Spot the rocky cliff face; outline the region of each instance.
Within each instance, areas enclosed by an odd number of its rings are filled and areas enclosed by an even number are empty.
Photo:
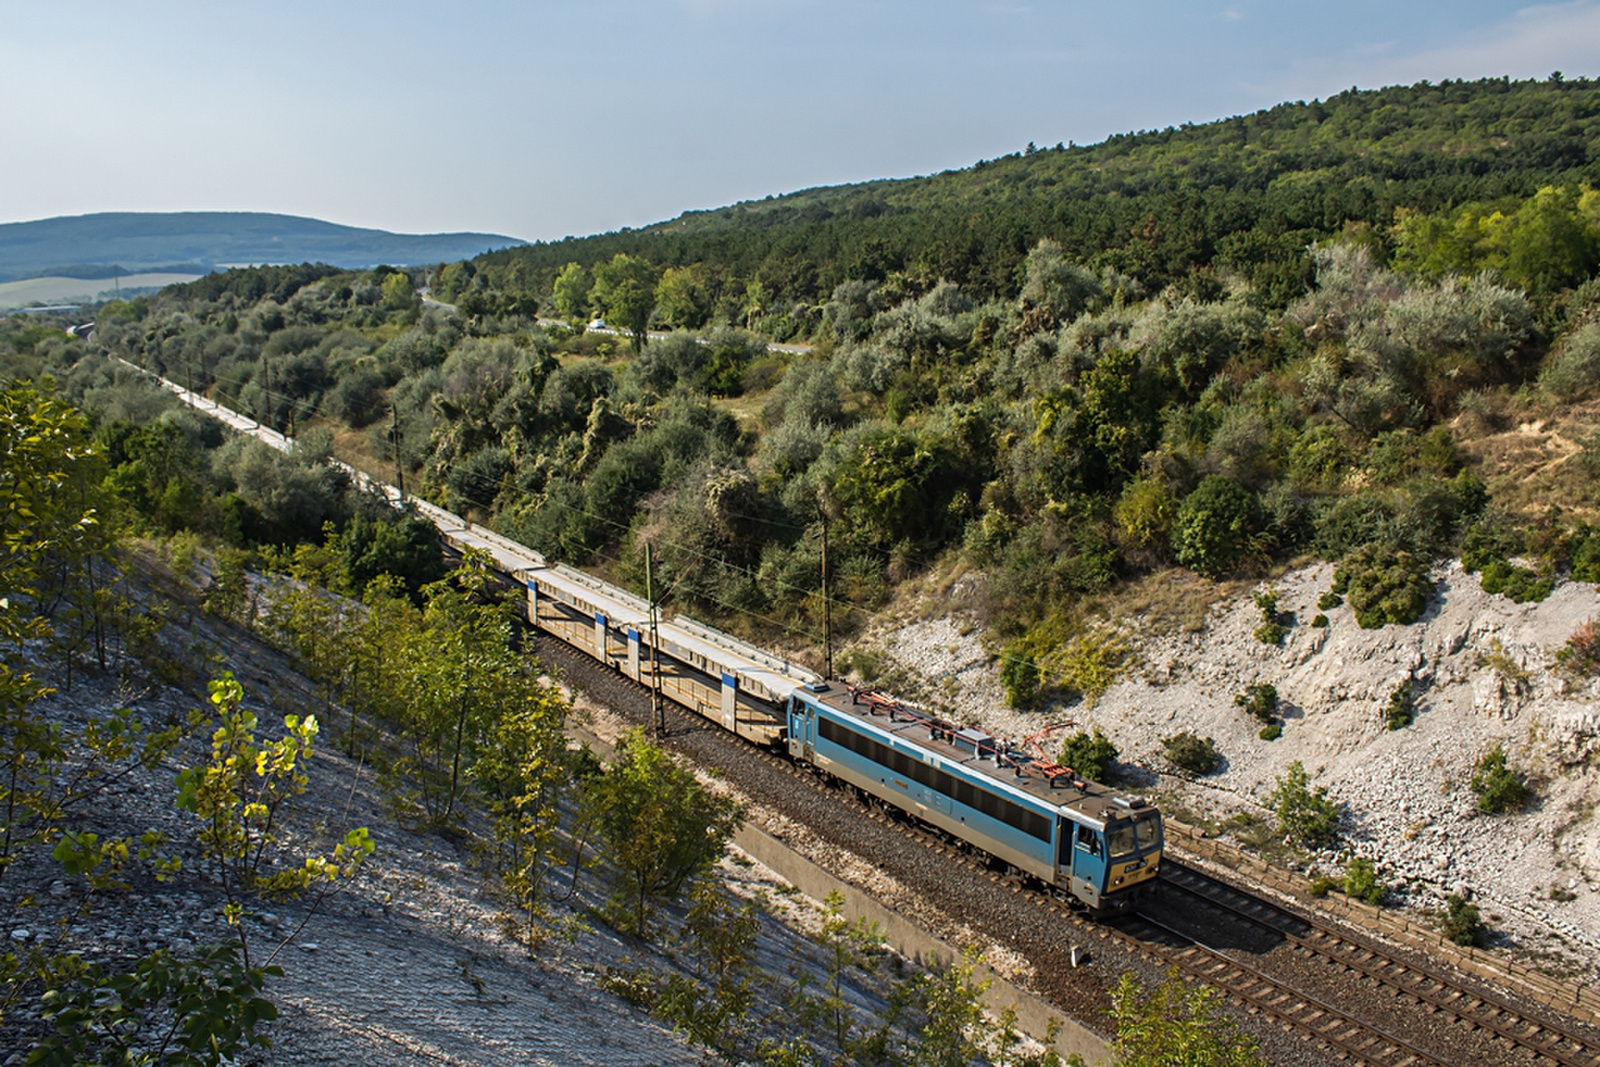
[[[1439,907],[1448,892],[1474,896],[1510,950],[1560,957],[1560,966],[1592,970],[1600,960],[1600,825],[1592,816],[1600,797],[1600,687],[1594,678],[1575,680],[1556,670],[1555,654],[1588,619],[1600,619],[1600,593],[1592,583],[1563,582],[1541,603],[1519,604],[1482,590],[1478,579],[1456,563],[1435,570],[1435,593],[1423,618],[1413,625],[1361,630],[1348,604],[1320,613],[1316,601],[1332,586],[1333,568],[1326,564],[1293,571],[1270,583],[1281,611],[1294,616],[1280,645],[1265,644],[1254,635],[1262,617],[1253,596],[1269,582],[1213,606],[1201,631],[1150,633],[1138,618],[1115,619],[1138,648],[1135,663],[1101,699],[1022,714],[1004,708],[998,680],[971,627],[951,618],[891,624],[875,640],[938,701],[997,732],[1020,737],[1062,717],[1103,729],[1118,747],[1128,783],[1159,794],[1169,809],[1216,823],[1223,832],[1249,836],[1228,821],[1241,813],[1267,820],[1264,802],[1290,763],[1297,760],[1345,807],[1340,848],[1374,859],[1394,890],[1390,903],[1422,909]],[[1481,814],[1469,785],[1477,759],[1498,743],[1529,782],[1533,794],[1522,810],[1502,815]],[[1160,741],[1183,730],[1214,739],[1224,758],[1218,772],[1195,780],[1167,763]],[[1279,694],[1284,733],[1275,741],[1260,739],[1260,723],[1236,705],[1236,695],[1255,682],[1271,683]],[[1383,712],[1397,687],[1415,695],[1416,720],[1404,729],[1388,730]],[[1326,874],[1341,869],[1340,851],[1309,857]],[[1329,625],[1310,625],[1319,612]]]

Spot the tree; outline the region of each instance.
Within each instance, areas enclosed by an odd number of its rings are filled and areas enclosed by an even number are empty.
[[[594,282],[588,271],[576,262],[569,262],[563,267],[554,280],[552,299],[556,312],[570,322],[586,322],[589,313],[591,293]]]
[[[661,321],[671,328],[695,330],[705,326],[710,316],[710,298],[706,285],[706,273],[703,267],[695,265],[684,267],[668,267],[662,274],[655,291],[655,301]]]
[[[32,705],[53,691],[34,676],[24,655],[27,644],[49,639],[54,632],[41,593],[52,572],[65,561],[83,560],[85,547],[102,548],[96,535],[103,517],[95,497],[83,494],[85,470],[102,475],[103,467],[91,441],[85,416],[34,387],[19,386],[0,392],[0,560],[0,876],[14,857],[14,849],[22,838],[46,831],[56,805],[49,792],[56,770],[68,755],[62,731],[36,711]]]
[[[563,856],[559,809],[575,781],[573,759],[567,748],[565,728],[570,706],[560,690],[550,684],[527,684],[520,701],[502,714],[490,729],[488,739],[472,766],[472,776],[484,794],[494,823],[495,863],[502,885],[523,916],[519,929],[520,939],[532,954],[544,939],[541,924],[547,917],[545,882]]]
[[[1067,738],[1062,745],[1058,758],[1060,763],[1071,768],[1080,776],[1091,780],[1105,782],[1118,756],[1118,750],[1097,726],[1091,734],[1081,731]]]
[[[1237,482],[1222,475],[1209,475],[1184,500],[1179,507],[1172,533],[1173,548],[1180,563],[1210,577],[1218,577],[1234,565],[1248,548],[1255,507],[1254,497]]]
[[[1221,996],[1213,986],[1186,984],[1175,966],[1160,984],[1149,990],[1129,973],[1124,973],[1112,992],[1111,1016],[1118,1035],[1112,1045],[1113,1067],[1266,1067],[1255,1042],[1220,1012]]]
[[[741,807],[730,797],[704,789],[692,773],[676,764],[665,751],[648,743],[637,728],[620,738],[613,759],[605,772],[590,779],[586,786],[586,806],[607,846],[607,856],[616,870],[620,926],[642,934],[647,931],[656,901],[679,892],[689,879],[707,869],[720,858],[741,818]]]
[[[1337,838],[1341,806],[1327,798],[1327,786],[1309,788],[1310,778],[1302,763],[1297,760],[1290,764],[1284,776],[1277,779],[1277,785],[1267,801],[1279,820],[1280,830],[1288,840],[1301,847],[1328,847]]]
[[[631,333],[635,352],[642,352],[645,346],[647,330],[655,302],[656,274],[648,261],[618,252],[610,261],[595,268],[592,299],[612,324]]]

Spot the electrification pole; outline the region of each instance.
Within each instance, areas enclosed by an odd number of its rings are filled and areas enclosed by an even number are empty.
[[[651,546],[648,540],[645,545],[646,594],[649,604],[652,731],[654,739],[659,742],[665,734],[664,716],[661,701],[657,650],[659,642],[658,629],[658,610],[653,588],[653,559]]]

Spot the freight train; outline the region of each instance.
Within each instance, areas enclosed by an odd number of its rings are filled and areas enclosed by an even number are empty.
[[[845,684],[681,616],[665,621],[653,619],[650,605],[633,594],[543,555],[341,464],[359,484],[430,520],[451,550],[484,552],[527,592],[527,620],[532,626],[747,740],[785,753],[1065,893],[1098,914],[1117,913],[1153,891],[1163,849],[1162,816],[1148,801],[1085,779],[1048,758],[1038,737],[1020,746],[970,726],[956,725],[917,707]],[[191,405],[283,451],[292,447],[291,440],[164,379],[161,384]]]
[[[1047,758],[1039,741],[1017,745],[973,727],[954,724],[915,706],[832,679],[682,616],[652,624],[649,603],[579,570],[546,560],[536,552],[423,501],[414,504],[452,550],[486,552],[527,591],[527,621],[543,632],[747,740],[777,749],[1069,895],[1099,915],[1123,910],[1154,890],[1163,846],[1161,813],[1146,800],[1085,779]]]

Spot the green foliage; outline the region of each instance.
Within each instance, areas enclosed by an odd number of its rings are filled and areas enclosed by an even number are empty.
[[[1258,732],[1259,739],[1265,741],[1274,741],[1282,736],[1283,728],[1282,724],[1278,722],[1273,722],[1262,727]]]
[[[1325,614],[1319,613],[1313,617],[1310,625],[1314,628],[1322,629],[1329,627],[1329,619]]]
[[[1317,603],[1318,610],[1327,611],[1335,609],[1341,606],[1344,602],[1344,598],[1336,592],[1331,591],[1320,596]]]
[[[1269,683],[1253,682],[1244,690],[1235,696],[1235,704],[1263,723],[1271,724],[1276,721],[1279,699],[1275,686]]]
[[[1469,784],[1471,789],[1477,796],[1477,808],[1483,813],[1496,814],[1520,809],[1529,797],[1529,790],[1521,775],[1508,765],[1508,758],[1503,746],[1496,744],[1477,760]]]
[[[1112,990],[1110,1015],[1116,1032],[1111,1063],[1118,1067],[1169,1067],[1174,1064],[1191,1064],[1209,1067],[1263,1067],[1256,1044],[1222,1011],[1222,995],[1212,986],[1188,984],[1174,966],[1159,984],[1148,989],[1129,973],[1124,973]]]
[[[632,334],[636,353],[643,350],[645,334],[655,302],[656,272],[645,259],[619,252],[608,261],[595,267],[591,299],[608,321]]]
[[[1099,728],[1095,727],[1092,734],[1082,731],[1069,736],[1062,744],[1057,759],[1059,763],[1071,768],[1082,777],[1095,781],[1105,782],[1113,770],[1118,756],[1118,750]]]
[[[688,946],[699,964],[700,981],[678,973],[668,977],[654,1002],[653,1011],[696,1042],[731,1057],[746,1043],[753,1026],[750,1010],[755,990],[751,964],[760,923],[754,904],[732,905],[724,891],[708,880],[696,883],[684,924]]]
[[[1492,559],[1484,565],[1481,572],[1481,586],[1486,593],[1505,595],[1515,603],[1538,602],[1547,598],[1553,589],[1554,579],[1550,576],[1541,577],[1534,571],[1528,568],[1514,565],[1503,559]]]
[[[1455,944],[1468,947],[1485,945],[1488,931],[1483,923],[1479,908],[1458,895],[1452,894],[1446,899],[1446,909],[1440,920],[1443,934]]]
[[[504,891],[522,917],[513,929],[519,940],[533,956],[545,941],[550,914],[546,887],[549,876],[566,856],[560,824],[560,809],[571,796],[579,779],[577,770],[587,753],[568,752],[566,729],[570,706],[560,690],[548,684],[532,683],[525,698],[514,703],[490,723],[485,740],[471,764],[472,777],[483,794],[493,825],[492,865]]]
[[[1017,643],[1012,643],[1003,654],[1000,669],[1000,678],[1007,704],[1013,708],[1026,709],[1033,705],[1038,696],[1041,676],[1034,656]]]
[[[1402,729],[1412,724],[1416,716],[1416,703],[1415,696],[1410,682],[1402,682],[1391,691],[1383,712],[1386,728],[1392,731]]]
[[[1293,613],[1278,612],[1276,592],[1270,589],[1255,595],[1255,601],[1261,616],[1261,623],[1254,631],[1255,638],[1263,644],[1280,645],[1293,621]]]
[[[1256,504],[1249,492],[1233,480],[1220,475],[1210,475],[1184,499],[1178,510],[1172,534],[1174,551],[1178,562],[1211,577],[1217,577],[1231,569],[1248,550]]]
[[[1365,629],[1376,629],[1388,624],[1408,625],[1419,620],[1433,591],[1426,562],[1406,551],[1393,549],[1374,543],[1358,548],[1341,563],[1335,573],[1333,592],[1348,596],[1359,625]]]
[[[1086,704],[1093,705],[1120,677],[1135,660],[1135,651],[1127,633],[1113,627],[1101,626],[1075,636],[1061,648],[1044,656],[1040,665],[1042,675],[1053,685],[1080,694]]]
[[[707,790],[686,770],[635,730],[623,736],[607,770],[585,782],[585,802],[606,846],[606,856],[615,869],[617,914],[621,927],[642,934],[648,932],[656,904],[663,898],[677,893],[689,879],[705,871],[720,858],[742,815],[738,804],[728,796]]]
[[[1294,845],[1307,848],[1327,848],[1337,839],[1341,810],[1340,805],[1328,799],[1326,787],[1310,788],[1310,778],[1300,761],[1296,760],[1289,765],[1285,775],[1278,778],[1275,788],[1268,798],[1268,805],[1276,814],[1280,833]]]
[[[113,973],[94,963],[70,984],[47,991],[43,998],[44,1017],[55,1031],[35,1046],[26,1063],[46,1067],[86,1064],[152,1064],[213,1067],[232,1062],[250,1050],[272,1047],[261,1026],[278,1018],[277,1008],[263,994],[268,977],[282,977],[281,967],[251,968],[242,960],[238,945],[227,944],[202,948],[191,959],[178,959],[162,948],[142,958],[131,972]]]
[[[1353,856],[1346,865],[1343,883],[1343,890],[1346,895],[1363,901],[1373,906],[1381,906],[1387,895],[1387,888],[1379,878],[1375,864],[1365,857]]]
[[[1220,763],[1221,755],[1211,737],[1201,738],[1189,731],[1185,731],[1162,739],[1163,750],[1166,757],[1172,764],[1196,775],[1203,776],[1213,773]]]
[[[239,924],[244,912],[243,893],[279,900],[298,898],[306,889],[350,878],[375,847],[366,828],[349,831],[330,855],[305,857],[301,863],[278,866],[284,853],[283,817],[290,800],[304,793],[309,781],[304,767],[319,727],[314,717],[285,716],[285,735],[275,741],[260,741],[256,735],[257,716],[243,707],[243,688],[229,673],[210,683],[210,702],[216,723],[209,758],[178,773],[176,806],[199,819],[196,833],[202,856],[215,870],[228,898],[223,917],[238,930],[242,963],[249,968],[248,943]],[[198,722],[206,713],[196,712]]]

